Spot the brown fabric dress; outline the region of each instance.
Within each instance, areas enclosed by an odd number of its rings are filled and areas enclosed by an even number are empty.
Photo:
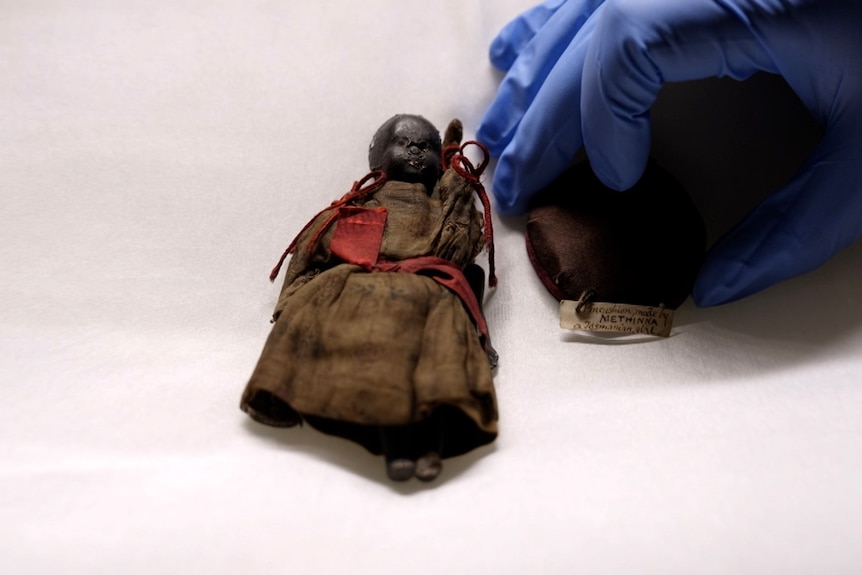
[[[341,215],[321,234],[319,230],[337,207],[322,212],[301,235],[287,271],[285,283],[274,313],[275,323],[242,398],[241,407],[255,419],[268,425],[293,426],[304,420],[321,431],[355,440],[373,453],[381,454],[378,426],[401,426],[425,421],[435,413],[447,414],[442,456],[458,455],[495,439],[497,410],[488,358],[474,324],[460,297],[424,273],[370,272],[368,264],[348,263],[333,252],[333,240],[348,228]],[[483,248],[482,217],[474,206],[472,190],[465,180],[451,169],[445,172],[431,198],[422,185],[390,181],[368,196],[355,202],[356,206],[386,214],[378,255],[369,261],[402,262],[425,256],[441,257],[463,270]]]

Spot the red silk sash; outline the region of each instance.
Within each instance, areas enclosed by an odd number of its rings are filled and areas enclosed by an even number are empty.
[[[345,262],[358,265],[368,272],[410,273],[427,276],[459,297],[481,335],[481,343],[487,352],[490,343],[487,325],[482,310],[481,305],[460,268],[450,261],[435,256],[425,256],[396,261],[378,260],[387,214],[385,207],[367,208],[355,206],[343,206],[338,208],[336,228],[330,246],[331,253]]]

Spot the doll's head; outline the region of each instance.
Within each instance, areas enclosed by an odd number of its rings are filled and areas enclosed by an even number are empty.
[[[382,170],[390,180],[423,184],[430,195],[441,173],[441,139],[438,130],[422,116],[402,114],[394,116],[385,122],[376,132],[369,147],[369,162],[371,170]]]

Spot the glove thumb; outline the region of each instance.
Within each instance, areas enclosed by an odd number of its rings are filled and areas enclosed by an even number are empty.
[[[833,126],[796,176],[784,187],[767,198],[711,249],[698,276],[693,291],[694,301],[700,306],[712,306],[736,300],[764,289],[778,282],[812,270],[862,235],[862,172],[859,168],[859,159],[862,155],[862,137],[857,126],[847,122],[839,128]]]

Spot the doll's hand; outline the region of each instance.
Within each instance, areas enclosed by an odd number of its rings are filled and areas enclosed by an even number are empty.
[[[508,72],[477,133],[494,155],[499,155],[493,190],[502,213],[523,213],[530,197],[563,171],[579,148],[584,146],[596,174],[609,186],[622,190],[634,184],[643,172],[650,149],[649,110],[663,83],[719,76],[743,79],[760,70],[782,75],[825,131],[824,139],[791,182],[768,198],[712,249],[693,288],[698,305],[713,305],[744,297],[774,283],[815,268],[862,233],[862,0],[552,0],[523,14],[501,31],[491,48],[492,63]]]

